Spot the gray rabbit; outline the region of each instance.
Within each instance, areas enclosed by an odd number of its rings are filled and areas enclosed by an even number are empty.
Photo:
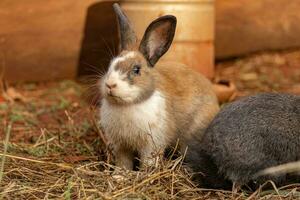
[[[294,181],[299,176],[288,174],[275,174],[267,176],[258,176],[257,173],[266,168],[286,163],[300,160],[300,97],[295,95],[283,94],[264,93],[253,96],[246,97],[224,106],[211,123],[206,130],[202,138],[194,138],[190,141],[189,150],[186,157],[186,161],[197,175],[194,176],[202,187],[219,188],[229,189],[234,182],[236,186],[250,185],[256,187],[268,180],[272,180],[277,184],[284,184],[290,181]]]

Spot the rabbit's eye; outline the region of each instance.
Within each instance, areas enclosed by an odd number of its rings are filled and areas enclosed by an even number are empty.
[[[140,73],[141,66],[139,65],[134,65],[133,69],[133,73],[136,75],[139,75]]]

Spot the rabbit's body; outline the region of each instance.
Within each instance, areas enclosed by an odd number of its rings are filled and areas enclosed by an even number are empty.
[[[270,179],[279,184],[287,181],[287,174],[264,176],[257,176],[257,173],[264,169],[286,163],[300,160],[300,97],[286,94],[273,94],[267,93],[248,97],[242,99],[225,106],[216,116],[205,132],[201,139],[191,141],[190,152],[187,159],[195,171],[201,171],[207,175],[199,176],[200,183],[209,187],[223,187],[228,183],[235,183],[238,185],[243,185],[249,183],[261,184]]]
[[[190,139],[193,134],[200,134],[199,129],[204,130],[219,109],[216,97],[212,90],[210,82],[205,78],[192,70],[183,65],[172,63],[164,63],[155,67],[155,80],[157,87],[151,96],[140,103],[123,106],[112,104],[103,98],[101,109],[101,124],[107,134],[107,136],[117,150],[123,152],[128,155],[128,162],[133,159],[134,151],[138,152],[142,160],[146,160],[151,165],[154,159],[144,159],[143,156],[150,156],[149,153],[157,153],[165,149],[167,146],[175,144],[178,138],[182,152],[186,146],[186,141]],[[127,168],[132,168],[131,163]],[[173,73],[168,73],[171,69]],[[178,77],[181,77],[179,82]]]
[[[153,164],[155,158],[153,155],[163,151],[168,146],[176,143],[178,138],[181,149],[186,148],[186,141],[194,134],[201,134],[200,128],[203,131],[213,117],[219,110],[217,99],[210,82],[204,77],[183,65],[176,63],[162,63],[155,65],[161,55],[168,49],[174,35],[176,22],[176,18],[172,16],[165,16],[158,19],[151,23],[147,29],[144,37],[138,49],[135,36],[125,16],[117,5],[115,8],[117,15],[118,13],[121,31],[121,42],[123,50],[117,57],[112,60],[107,73],[101,80],[101,89],[103,97],[100,116],[101,118],[101,124],[109,141],[113,146],[117,165],[131,170],[133,166],[134,153],[137,152],[142,163]]]

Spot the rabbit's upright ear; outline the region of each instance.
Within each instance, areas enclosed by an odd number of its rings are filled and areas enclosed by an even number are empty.
[[[137,38],[135,33],[129,20],[120,7],[119,4],[115,3],[114,2],[113,7],[115,12],[118,19],[119,31],[120,36],[121,50],[131,50],[135,46],[137,42]]]
[[[150,24],[146,30],[140,45],[139,49],[140,51],[145,57],[148,61],[149,65],[153,67],[158,60],[169,48],[173,40],[175,33],[176,25],[177,21],[175,16],[170,15],[166,15],[155,20]]]

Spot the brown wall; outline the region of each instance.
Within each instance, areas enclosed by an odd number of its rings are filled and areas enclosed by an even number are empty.
[[[112,12],[111,3],[105,3],[94,0],[17,0],[0,0],[0,62],[0,68],[5,67],[5,79],[11,82],[34,80],[44,80],[64,78],[73,78],[76,76],[78,63],[80,63],[80,69],[81,73],[85,73],[87,66],[92,66],[102,63],[107,54],[107,46],[115,42],[114,34],[115,30],[114,19]],[[78,62],[80,58],[83,62]]]
[[[64,78],[74,78],[78,73],[86,74],[94,68],[106,67],[111,56],[115,51],[117,44],[115,17],[112,11],[111,2],[104,2],[99,0],[0,0],[0,68],[5,67],[5,78],[11,82],[33,80],[37,81]],[[263,50],[283,49],[300,46],[300,0],[216,0],[216,58],[224,58],[242,55],[252,52]]]
[[[216,58],[224,58],[242,55],[253,52],[264,50],[278,50],[300,46],[300,0],[216,0],[216,36],[215,40],[216,48]]]

